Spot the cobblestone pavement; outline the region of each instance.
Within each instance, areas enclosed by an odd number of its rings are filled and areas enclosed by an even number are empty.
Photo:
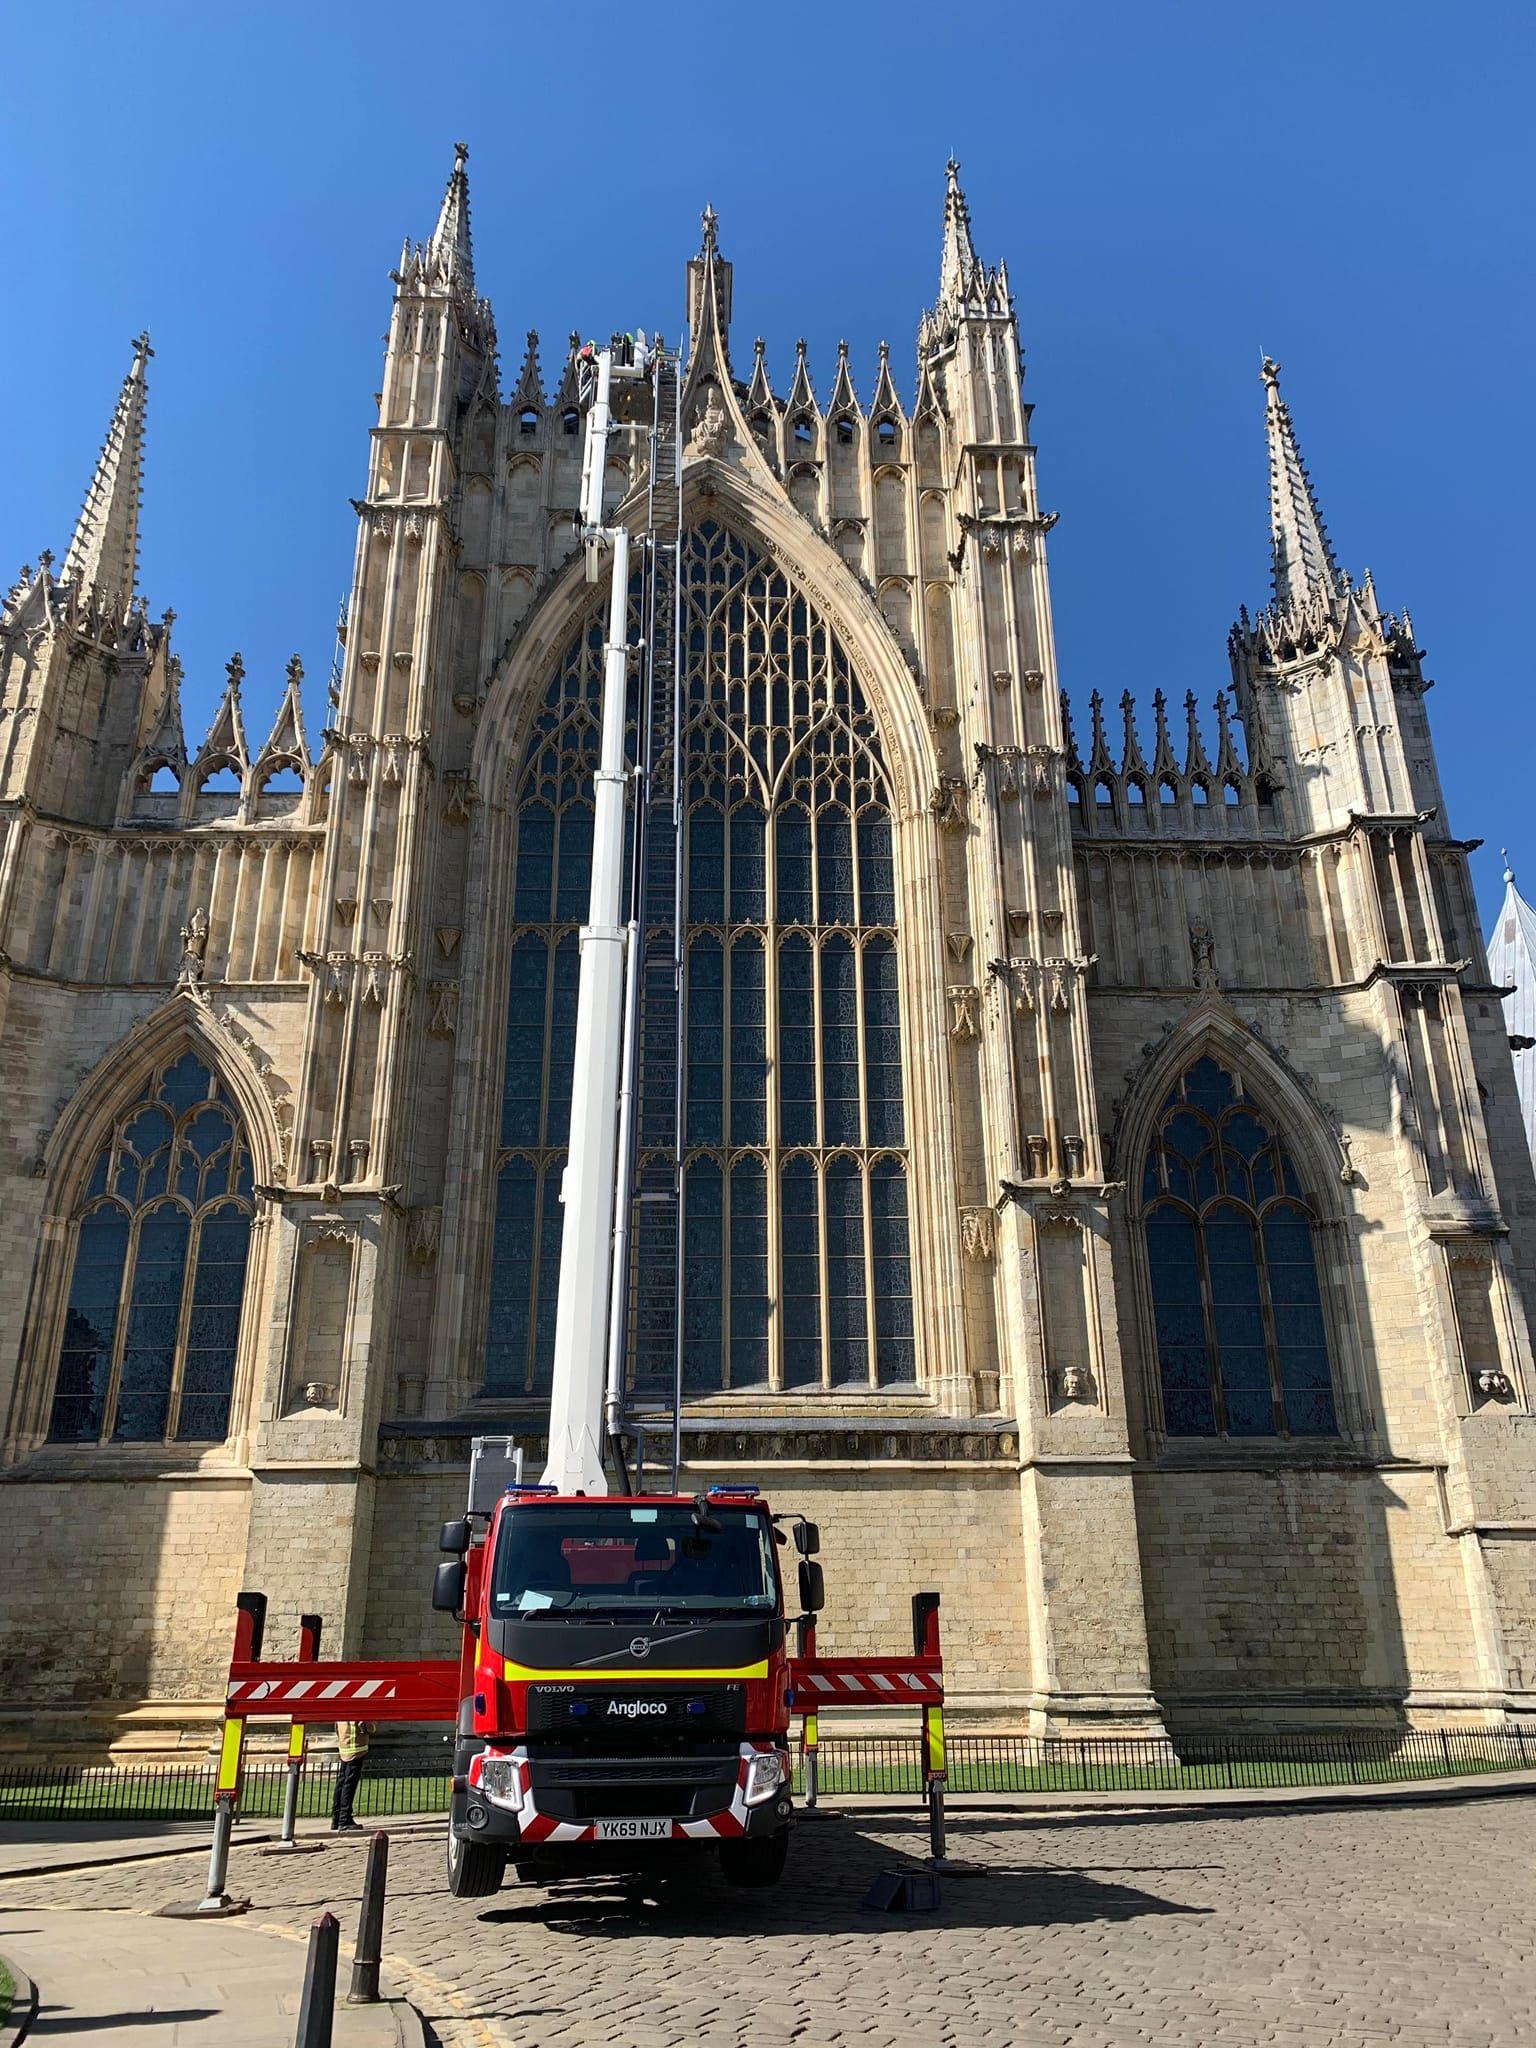
[[[903,1812],[820,1817],[799,1824],[785,1884],[770,1894],[728,1892],[713,1880],[663,1896],[594,1883],[549,1891],[511,1884],[493,1900],[455,1902],[441,1889],[441,1826],[397,1828],[392,1844],[387,1939],[395,1976],[451,2048],[765,2048],[790,2041],[804,2048],[1119,2048],[1119,2044],[1287,2044],[1455,2044],[1455,2048],[1506,2048],[1536,2032],[1536,1800],[1512,1797],[1409,1807],[1052,1816],[951,1812],[950,1849],[970,1870],[946,1877],[940,1914],[898,1919],[860,1910],[875,1871],[923,1853],[924,1836]],[[287,1862],[236,1850],[231,1887],[253,1895],[252,1922],[300,1934],[327,1904],[352,1927],[363,1846],[351,1843]],[[0,1906],[153,1907],[196,1890],[201,1860],[186,1858],[0,1883]]]

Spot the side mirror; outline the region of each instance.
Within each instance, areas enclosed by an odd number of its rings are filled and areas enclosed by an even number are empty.
[[[441,1526],[438,1547],[440,1551],[458,1557],[463,1557],[470,1547],[471,1539],[470,1523],[466,1517],[455,1520],[445,1521]]]
[[[815,1522],[803,1521],[797,1527],[797,1544],[802,1555],[808,1557],[816,1556],[820,1550],[819,1527]]]
[[[432,1594],[433,1610],[457,1614],[462,1609],[466,1579],[466,1567],[462,1559],[452,1559],[439,1564],[435,1570]]]
[[[800,1608],[804,1614],[818,1614],[825,1606],[825,1588],[823,1571],[819,1564],[803,1559],[798,1566]]]

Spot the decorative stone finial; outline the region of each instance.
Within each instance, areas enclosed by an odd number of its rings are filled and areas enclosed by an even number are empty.
[[[1501,848],[1501,857],[1504,863],[1503,878],[1506,885],[1514,883],[1515,877],[1507,848]]]

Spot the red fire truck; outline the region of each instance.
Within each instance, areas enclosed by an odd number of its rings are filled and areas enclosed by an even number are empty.
[[[790,1617],[815,1614],[824,1597],[815,1526],[797,1516],[775,1517],[754,1486],[715,1486],[703,1495],[588,1496],[514,1483],[494,1504],[445,1525],[433,1603],[464,1618],[463,1692],[455,1757],[448,1858],[449,1887],[458,1897],[494,1893],[510,1863],[531,1879],[675,1858],[679,1847],[715,1852],[726,1881],[743,1887],[772,1885],[784,1867],[790,1821]],[[491,1474],[479,1445],[472,1499]]]

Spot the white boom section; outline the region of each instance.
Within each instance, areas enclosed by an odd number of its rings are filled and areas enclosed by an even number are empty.
[[[547,1464],[542,1480],[566,1493],[607,1494],[598,1430],[603,1412],[618,1154],[619,1091],[628,933],[622,921],[626,796],[629,774],[625,763],[630,535],[625,527],[602,525],[602,494],[610,419],[611,347],[596,354],[596,389],[587,424],[582,483],[581,521],[589,581],[597,581],[604,549],[611,551],[611,586],[601,705],[600,762],[595,778],[589,921],[582,927],[568,1155],[562,1186],[563,1215]]]

